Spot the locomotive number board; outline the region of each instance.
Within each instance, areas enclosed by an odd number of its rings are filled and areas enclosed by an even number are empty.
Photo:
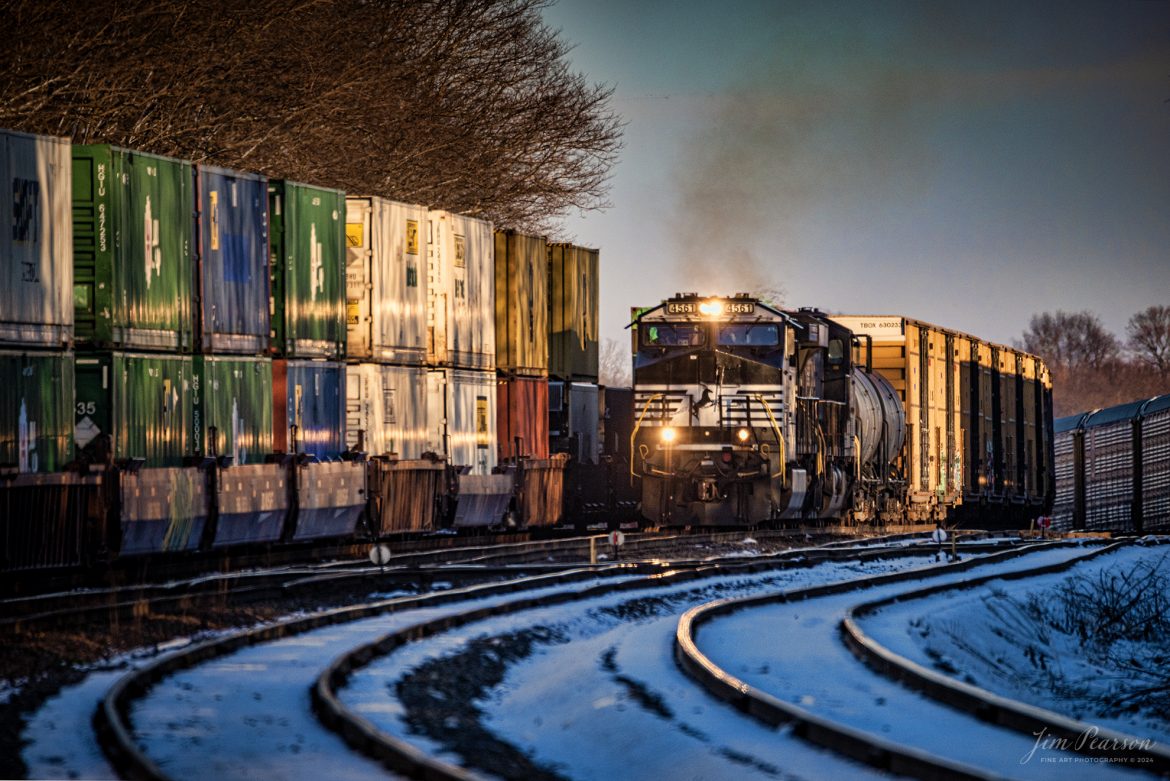
[[[744,302],[708,301],[706,302],[668,302],[666,309],[667,314],[676,315],[730,315],[755,314],[755,303]]]

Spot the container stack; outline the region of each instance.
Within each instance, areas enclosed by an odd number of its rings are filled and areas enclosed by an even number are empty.
[[[69,140],[0,130],[0,256],[0,469],[10,473],[46,473],[59,471],[73,456],[74,365],[70,351],[74,338],[71,194],[73,186]]]
[[[422,456],[433,449],[427,442],[427,333],[425,325],[428,299],[427,272],[427,208],[380,198],[350,196],[346,203],[346,317],[347,331],[346,444],[351,450],[367,453],[373,458],[369,469],[372,527],[382,535],[431,529],[440,525],[440,496],[447,486],[444,466],[436,459]]]
[[[297,541],[352,533],[366,504],[367,472],[363,460],[344,459],[347,385],[346,267],[346,196],[342,191],[277,179],[268,184],[268,211],[271,224],[270,256],[271,272],[271,338],[274,356],[272,391],[275,451],[296,457],[292,490],[296,524],[286,535]]]
[[[428,252],[426,336],[427,340],[426,448],[436,453],[446,454],[450,463],[460,471],[479,476],[490,476],[497,465],[497,424],[494,245],[492,224],[483,220],[442,211],[428,212]]]
[[[560,521],[563,513],[564,457],[549,458],[549,332],[548,323],[549,309],[548,246],[545,238],[524,235],[513,231],[497,231],[495,235],[495,308],[498,415],[498,449],[500,461],[514,467],[516,477],[518,521],[527,526],[550,526]]]
[[[344,362],[347,338],[345,319],[346,291],[345,213],[347,197],[340,191],[276,179],[268,183],[268,210],[271,222],[271,339],[273,347],[274,448],[278,452],[309,455],[323,461],[337,458],[346,447],[343,438],[347,374]]]
[[[495,232],[495,323],[498,389],[498,454],[501,462],[514,462],[520,458],[546,459],[548,455],[548,247],[544,237],[532,237],[509,230]]]
[[[190,163],[103,145],[79,145],[72,148],[73,194],[73,256],[77,386],[75,432],[75,446],[98,462],[110,457],[152,467],[179,467],[185,457],[194,453],[196,380],[191,353],[195,345],[195,313],[192,307],[195,268],[194,169]],[[133,550],[138,537],[127,537]],[[143,546],[151,534],[144,530]]]
[[[580,464],[598,464],[599,454],[599,251],[568,244],[551,244],[548,250],[549,314],[549,434],[552,447],[556,452],[567,452]]]
[[[427,304],[426,249],[426,208],[379,198],[350,196],[346,200],[346,280],[347,378],[345,414],[347,447],[390,460],[416,460],[427,450],[425,414],[426,371],[424,364],[427,349],[424,322]]]

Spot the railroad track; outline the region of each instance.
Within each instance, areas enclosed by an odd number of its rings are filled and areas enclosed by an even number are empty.
[[[161,777],[161,767],[139,747],[143,737],[134,731],[132,713],[161,681],[196,674],[198,669],[230,655],[257,654],[266,658],[264,646],[327,626],[337,626],[377,616],[399,616],[395,620],[402,629],[353,646],[334,664],[329,666],[314,684],[314,703],[323,720],[337,725],[342,735],[358,744],[360,750],[389,753],[376,754],[378,763],[390,763],[408,773],[436,770],[413,750],[382,741],[359,721],[348,718],[336,697],[336,686],[364,663],[377,658],[380,652],[487,617],[642,589],[662,590],[702,583],[722,575],[733,577],[762,577],[811,568],[830,562],[852,567],[892,560],[912,559],[918,563],[933,560],[933,550],[854,550],[834,548],[797,550],[775,556],[717,564],[695,562],[647,571],[624,565],[596,571],[578,569],[506,583],[492,584],[359,606],[255,630],[204,643],[159,660],[120,680],[103,701],[97,717],[105,751],[122,773],[134,777]],[[442,609],[473,598],[481,602],[472,610]],[[266,666],[273,662],[242,661],[219,665]],[[156,723],[158,713],[139,716],[142,724]],[[517,599],[508,596],[522,590],[528,593]],[[230,710],[231,705],[220,703],[215,708]],[[184,681],[179,687],[185,692],[190,685]],[[455,778],[461,771],[448,768]],[[262,698],[266,701],[277,694],[271,693]],[[302,724],[295,731],[306,731]]]
[[[0,602],[0,635],[50,627],[59,628],[88,623],[115,624],[160,612],[187,611],[199,606],[220,607],[278,601],[296,595],[352,587],[428,589],[437,579],[463,584],[580,566],[603,560],[677,559],[703,545],[728,545],[743,541],[744,532],[708,532],[691,534],[629,533],[618,555],[605,540],[605,535],[446,547],[451,537],[442,537],[437,541],[445,546],[415,551],[415,541],[405,546],[406,552],[392,553],[400,547],[394,543],[390,562],[377,568],[364,559],[246,571],[206,574],[163,582],[59,592],[12,598]],[[833,534],[818,530],[795,529],[754,532],[752,538],[769,543],[789,545],[815,534],[822,539]],[[916,535],[898,535],[881,539],[899,539]],[[681,561],[674,566],[694,566]]]

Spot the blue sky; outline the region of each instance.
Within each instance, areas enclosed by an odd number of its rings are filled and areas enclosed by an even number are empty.
[[[591,80],[615,86],[613,108],[627,120],[624,149],[612,180],[611,209],[568,217],[564,228],[579,242],[602,250],[602,337],[622,339],[629,308],[656,302],[679,290],[717,293],[780,288],[787,306],[815,306],[835,312],[905,314],[1005,343],[1018,339],[1034,312],[1091,309],[1120,337],[1130,315],[1152,304],[1170,304],[1170,38],[1170,2],[1095,3],[797,2],[611,2],[607,0],[558,0],[543,16],[574,47],[569,62]]]

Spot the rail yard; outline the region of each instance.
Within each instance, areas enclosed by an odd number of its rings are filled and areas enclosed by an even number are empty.
[[[108,778],[385,777],[455,778],[870,777],[1042,778],[1170,775],[1170,727],[1147,695],[1121,684],[1077,689],[1058,674],[1062,665],[1106,676],[1105,662],[1077,660],[1067,613],[1053,618],[1041,605],[1092,581],[1140,585],[1128,605],[1166,602],[1170,516],[1170,396],[1053,420],[1052,373],[1039,356],[906,314],[851,314],[781,307],[750,291],[669,292],[630,313],[630,388],[599,384],[600,252],[456,213],[100,144],[2,130],[0,301],[0,671],[1,776]],[[1118,642],[1149,691],[1159,691],[1157,646],[1170,630],[1165,610]],[[985,627],[977,642],[953,630],[966,621]],[[1020,635],[1021,617],[1050,623]],[[1011,602],[1014,589],[1046,596]]]

